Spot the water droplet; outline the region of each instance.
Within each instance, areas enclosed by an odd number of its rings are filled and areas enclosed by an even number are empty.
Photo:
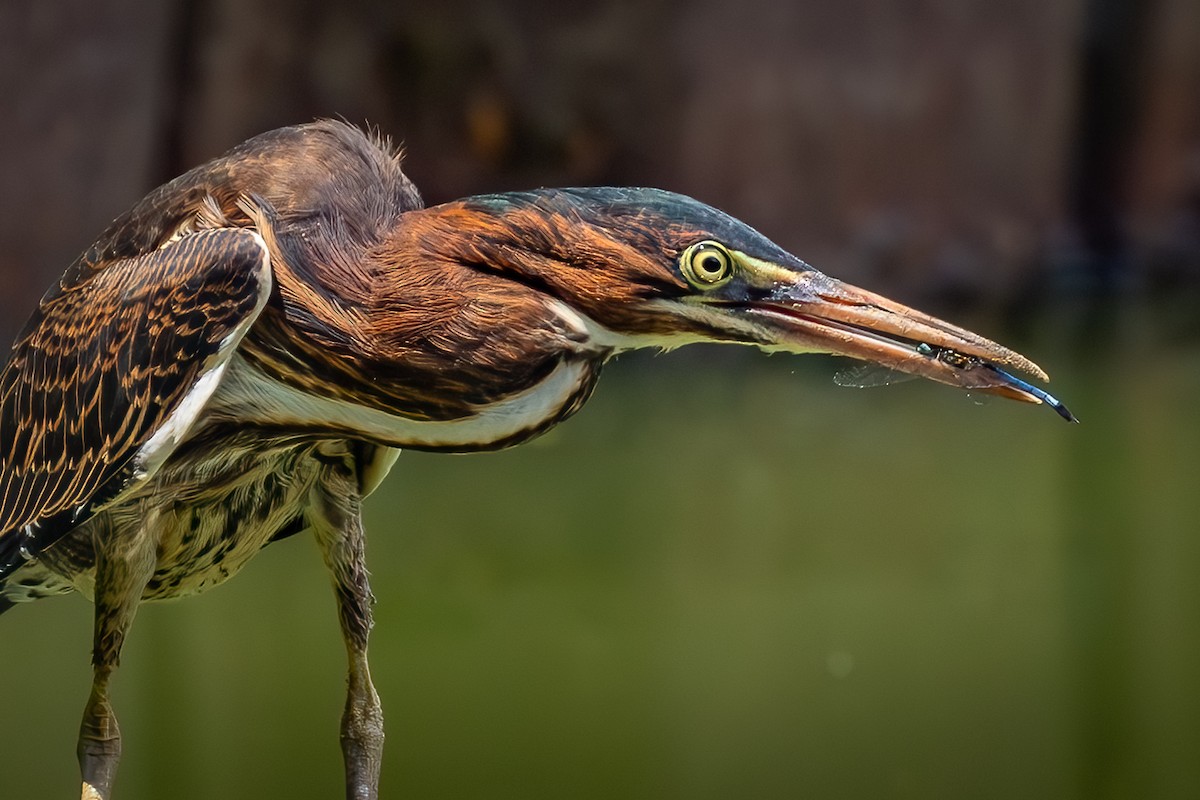
[[[847,677],[852,671],[854,667],[854,658],[852,654],[844,651],[834,651],[828,654],[826,661],[826,665],[829,672],[834,678],[843,679]]]

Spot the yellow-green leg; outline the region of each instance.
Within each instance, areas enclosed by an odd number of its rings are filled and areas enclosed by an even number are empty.
[[[382,708],[370,676],[367,657],[367,644],[372,622],[371,608],[373,601],[367,575],[357,473],[352,461],[328,465],[313,503],[311,518],[315,534],[332,577],[338,604],[340,624],[348,655],[347,697],[341,724],[341,742],[345,764],[346,796],[349,800],[377,800],[384,739]]]
[[[113,547],[111,536],[97,535],[93,660],[93,683],[81,723],[77,751],[82,781],[82,800],[109,800],[121,750],[121,735],[108,695],[110,679],[119,662],[120,652],[127,632],[133,620],[144,589],[154,570],[154,549],[147,534],[155,517],[148,513],[138,535]]]

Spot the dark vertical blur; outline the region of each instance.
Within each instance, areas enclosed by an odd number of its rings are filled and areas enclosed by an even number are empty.
[[[1125,217],[1129,196],[1132,145],[1146,98],[1146,63],[1147,27],[1156,3],[1127,0],[1091,0],[1084,4],[1084,21],[1079,52],[1078,105],[1074,120],[1069,209],[1072,223],[1078,231],[1083,257],[1077,265],[1087,274],[1080,276],[1098,296],[1113,296],[1131,279],[1129,224]]]
[[[1132,148],[1146,101],[1148,27],[1157,4],[1138,0],[1087,0],[1082,9],[1084,17],[1079,45],[1078,100],[1073,126],[1068,210],[1071,230],[1076,240],[1075,257],[1060,266],[1066,288],[1080,295],[1082,312],[1075,338],[1075,357],[1092,366],[1086,379],[1093,402],[1091,423],[1115,432],[1106,438],[1082,438],[1073,442],[1065,494],[1071,512],[1065,532],[1066,558],[1073,567],[1065,584],[1080,748],[1079,784],[1086,798],[1117,798],[1129,793],[1137,701],[1133,675],[1137,634],[1132,607],[1135,601],[1134,542],[1138,529],[1126,476],[1118,469],[1097,474],[1087,469],[1089,463],[1125,464],[1131,462],[1135,446],[1121,420],[1123,409],[1113,401],[1113,377],[1101,363],[1125,333],[1119,323],[1122,294],[1133,288],[1135,245],[1127,212],[1131,192]]]

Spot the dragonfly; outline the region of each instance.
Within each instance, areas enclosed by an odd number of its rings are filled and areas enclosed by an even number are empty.
[[[1061,417],[1069,422],[1078,423],[1079,421],[1066,405],[1049,393],[1020,379],[998,366],[978,357],[961,353],[952,349],[918,342],[913,348],[916,353],[927,358],[937,360],[955,369],[989,371],[996,379],[994,383],[982,385],[978,388],[985,389],[1006,386],[1029,395],[1052,409]],[[833,380],[837,385],[852,388],[869,388],[891,385],[916,379],[918,376],[893,368],[876,364],[863,364],[842,369],[835,373]]]

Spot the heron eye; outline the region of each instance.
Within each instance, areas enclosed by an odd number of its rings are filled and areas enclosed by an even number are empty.
[[[709,241],[694,245],[686,251],[683,260],[684,273],[692,283],[700,288],[712,288],[728,279],[732,275],[733,261],[728,251],[719,244]]]

